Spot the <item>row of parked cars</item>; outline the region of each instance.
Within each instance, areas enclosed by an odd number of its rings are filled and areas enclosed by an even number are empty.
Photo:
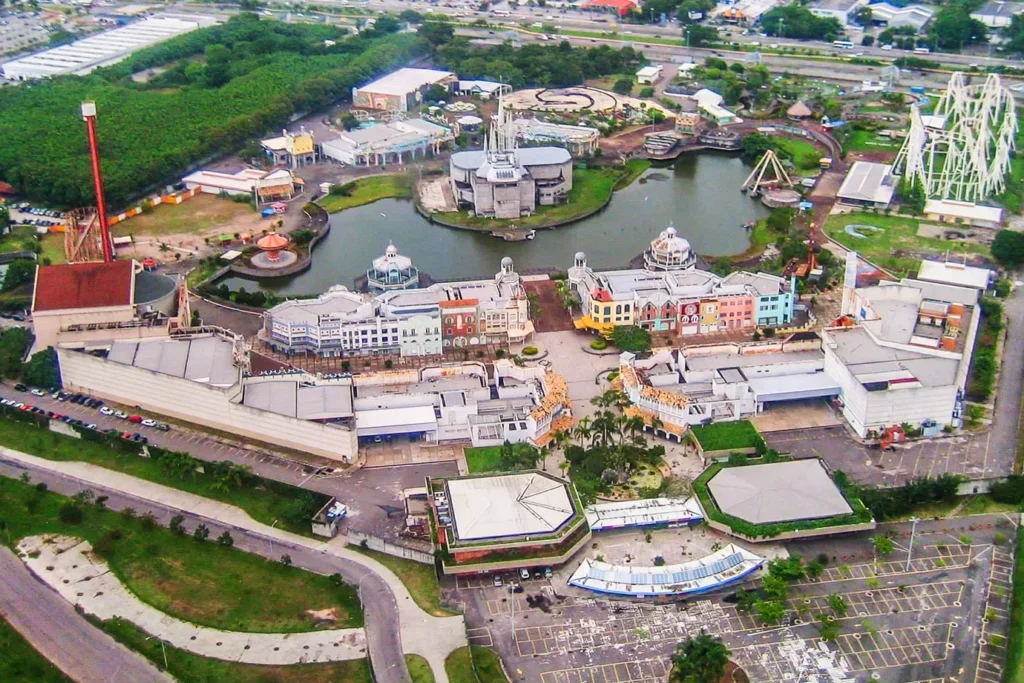
[[[124,431],[114,428],[103,430],[95,423],[87,423],[83,420],[69,416],[11,399],[4,398],[0,400],[0,405],[6,406],[54,419],[79,428],[91,430],[119,437],[125,440],[137,442],[144,445],[148,443],[148,438],[141,434]],[[46,395],[40,390],[36,390],[32,392],[40,391],[39,395]],[[90,399],[96,402],[97,399]]]
[[[115,417],[133,423],[163,431],[170,431],[170,426],[164,423],[126,412],[112,409],[104,405],[104,401],[79,393],[73,393],[55,389],[47,391],[38,388],[30,389],[23,384],[15,384],[14,389],[20,392],[30,391],[32,395],[43,397],[49,394],[52,399],[63,402],[67,402],[81,405],[98,410],[102,415]]]

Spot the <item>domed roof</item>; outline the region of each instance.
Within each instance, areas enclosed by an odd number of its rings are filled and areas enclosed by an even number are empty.
[[[275,232],[271,232],[258,240],[256,244],[260,249],[269,250],[281,249],[288,245],[289,239],[285,236],[279,234]]]
[[[501,266],[503,267],[507,266],[509,267],[513,266],[513,261],[511,257],[506,256],[501,259]]]
[[[651,247],[652,251],[656,256],[676,259],[685,258],[689,255],[691,248],[690,243],[684,238],[679,235],[674,227],[669,226],[659,234],[659,236],[651,242]]]
[[[384,255],[373,260],[373,266],[377,271],[386,272],[390,270],[409,270],[412,266],[411,258],[400,255],[397,249],[390,241]]]
[[[582,251],[580,251],[575,254],[575,260],[579,261],[583,261],[586,260],[586,254]]]

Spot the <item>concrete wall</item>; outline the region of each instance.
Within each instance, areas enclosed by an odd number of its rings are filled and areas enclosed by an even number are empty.
[[[56,346],[59,331],[72,325],[105,324],[131,322],[134,318],[134,308],[130,305],[66,311],[33,311],[33,326],[37,348],[45,348],[49,346]]]
[[[80,352],[62,348],[57,350],[64,387],[73,391],[82,391],[112,402],[118,403],[271,444],[314,454],[326,458],[345,461],[355,458],[358,447],[355,431],[341,427],[288,417],[259,410],[233,402],[240,399],[241,385],[220,389],[176,377],[121,364]]]

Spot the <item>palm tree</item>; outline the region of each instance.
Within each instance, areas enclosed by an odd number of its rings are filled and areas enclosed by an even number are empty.
[[[715,683],[724,676],[729,659],[729,651],[721,639],[702,632],[699,636],[692,638],[677,646],[676,652],[671,658],[673,668],[669,678],[670,683]]]
[[[633,443],[639,447],[645,446],[645,439],[643,436],[643,432],[646,425],[642,418],[634,415],[626,418],[624,425],[624,429],[630,436]]]
[[[574,432],[574,435],[581,447],[585,446],[585,442],[589,441],[592,435],[592,432],[590,428],[593,420],[590,416],[584,416],[579,422]]]

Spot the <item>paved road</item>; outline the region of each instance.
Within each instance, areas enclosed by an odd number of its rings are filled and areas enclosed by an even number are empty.
[[[74,610],[73,606],[34,577],[16,555],[6,548],[0,548],[0,612],[33,647],[71,678],[81,683],[167,683],[174,680],[157,670],[150,662],[121,645]]]
[[[258,475],[334,496],[349,507],[351,513],[342,526],[342,532],[350,529],[383,536],[396,535],[404,525],[404,513],[399,495],[404,488],[424,486],[425,476],[457,475],[457,464],[452,462],[366,470],[323,476],[314,474],[317,470],[310,465],[278,456],[261,449],[214,438],[199,431],[176,427],[166,432],[131,424],[115,417],[102,415],[96,410],[75,404],[13,391],[10,386],[0,385],[0,397],[15,399],[41,408],[81,419],[87,423],[96,423],[102,429],[115,427],[145,434],[154,445],[173,450],[188,452],[195,457],[209,461],[227,460],[249,466]]]
[[[363,606],[369,653],[376,678],[380,683],[412,683],[405,664],[399,627],[400,617],[394,595],[382,578],[365,567],[304,547],[280,541],[246,529],[224,524],[214,519],[153,503],[119,490],[90,484],[85,487],[73,477],[39,469],[0,456],[0,475],[15,478],[28,471],[34,482],[44,482],[53,490],[70,496],[85,488],[91,488],[95,493],[109,496],[107,507],[117,510],[132,506],[139,514],[150,512],[162,523],[166,525],[175,514],[183,514],[187,528],[193,528],[199,523],[205,523],[214,537],[227,530],[235,540],[234,547],[276,561],[287,553],[295,566],[322,574],[340,573],[345,581],[357,587]]]

